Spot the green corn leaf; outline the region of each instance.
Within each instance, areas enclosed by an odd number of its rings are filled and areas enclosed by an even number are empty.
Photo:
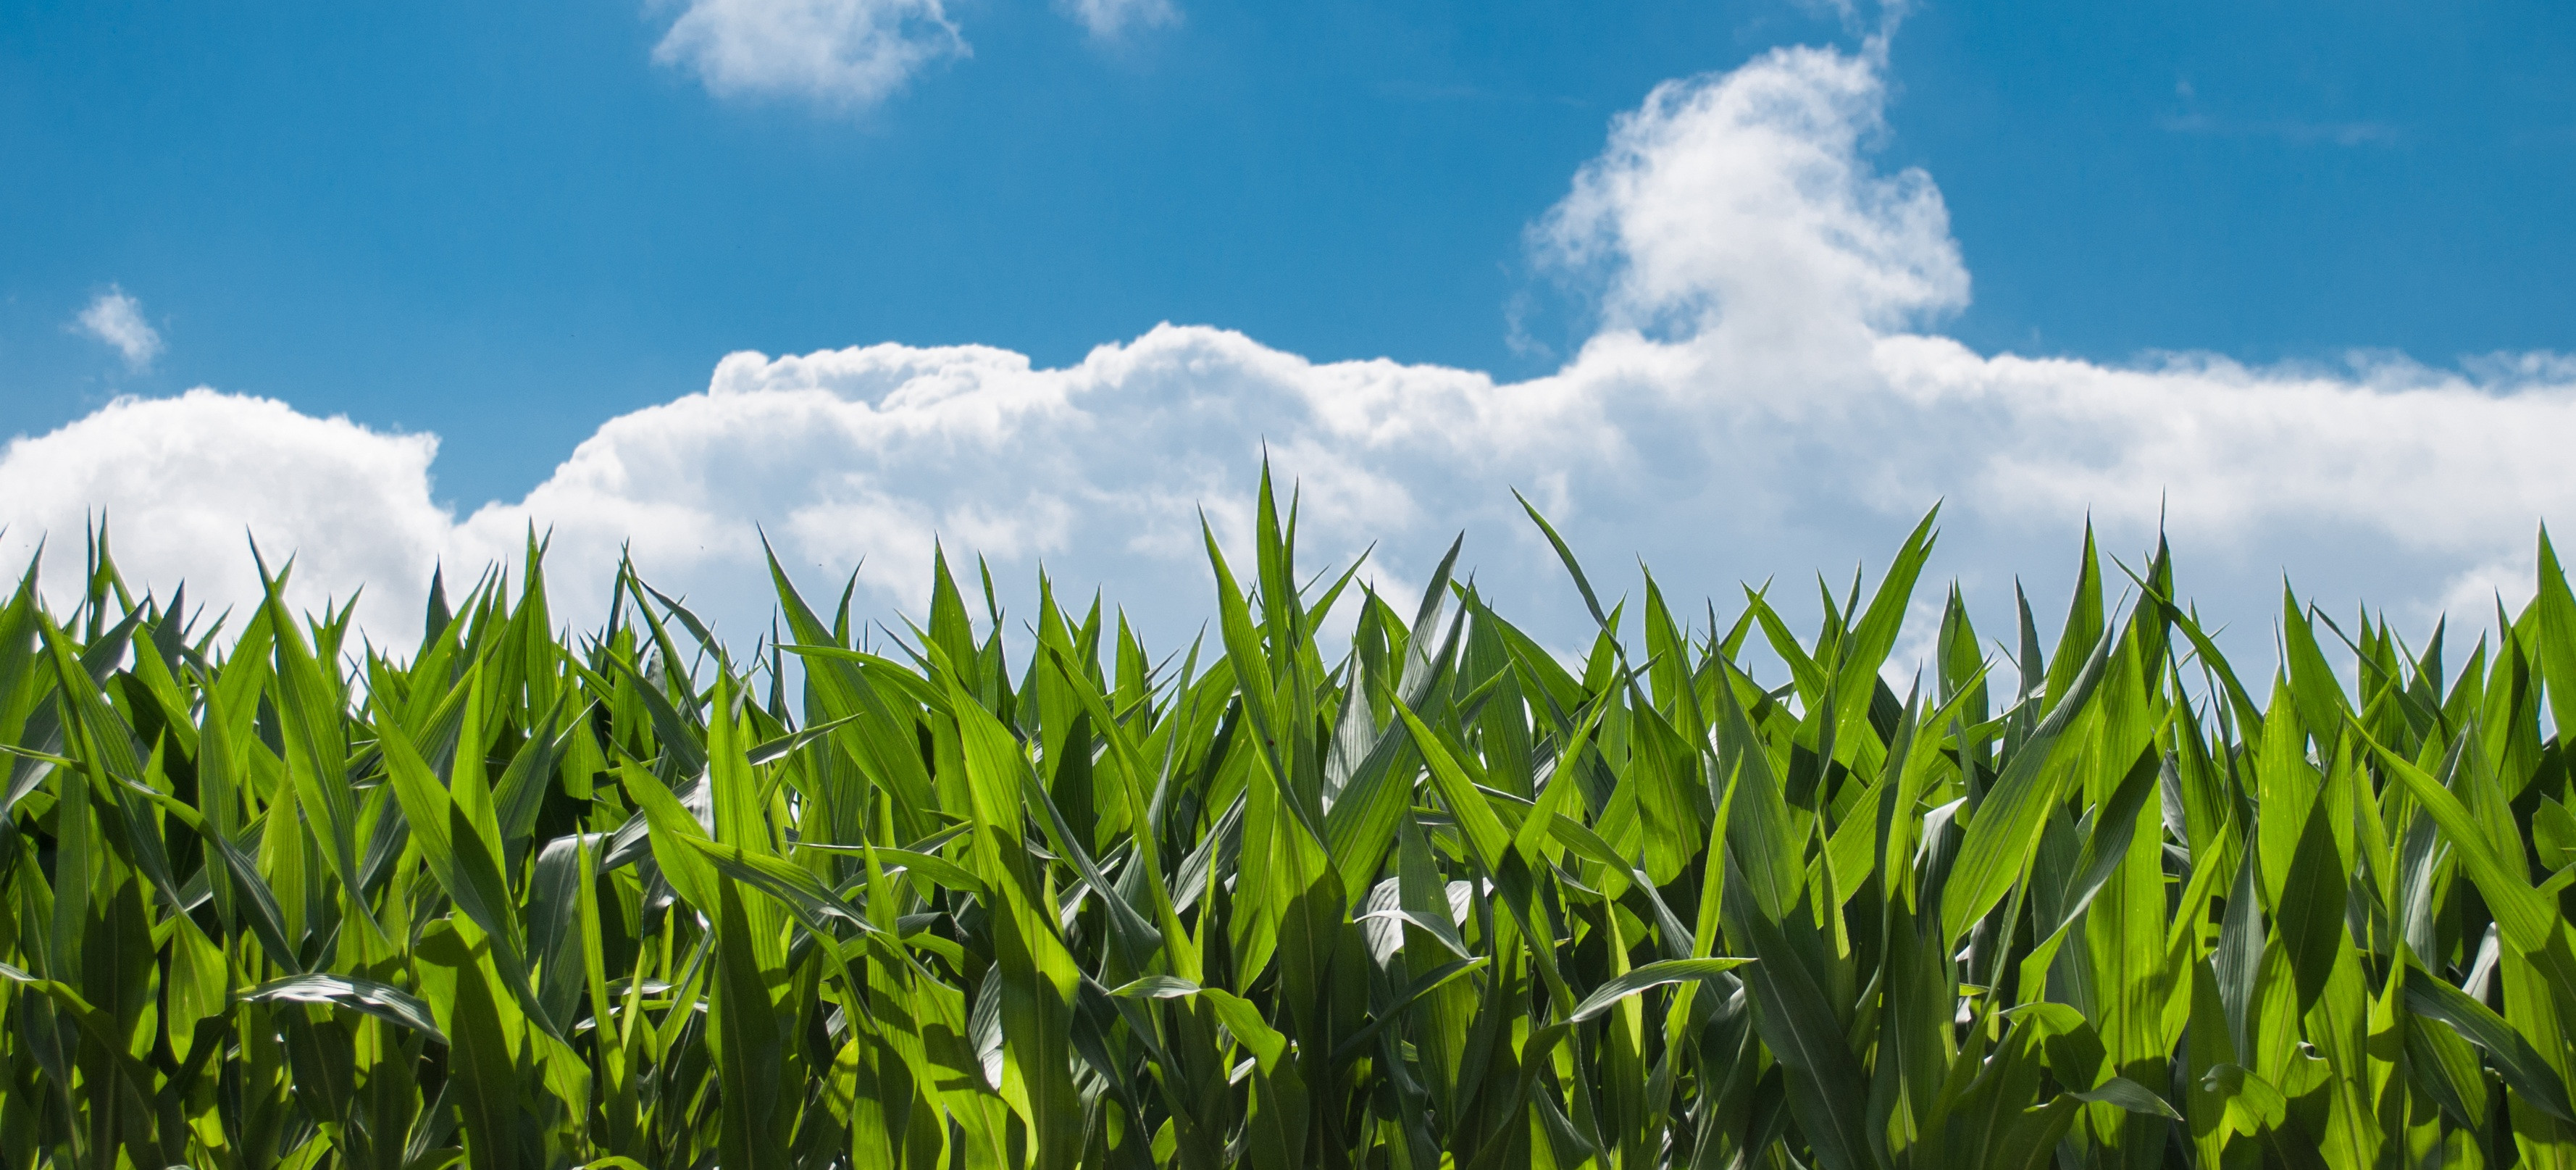
[[[2523,1101],[2561,1121],[2576,1122],[2564,1081],[2525,1038],[2489,1008],[2449,984],[2415,969],[2408,971],[2405,981],[2405,1006],[2409,1012],[2447,1024],[2462,1037],[2481,1049],[2508,1085]]]
[[[1924,516],[1906,540],[1853,629],[1851,640],[1842,647],[1843,660],[1835,681],[1836,704],[1842,713],[1836,737],[1847,741],[1867,725],[1870,693],[1879,685],[1879,673],[1894,645],[1911,601],[1915,585],[1938,537],[1934,525],[1940,512],[1937,505]]]
[[[1411,1008],[1451,981],[1486,967],[1491,961],[1490,957],[1477,957],[1448,963],[1415,980],[1407,987],[1404,998],[1389,1009],[1373,1016],[1370,1022],[1343,1038],[1331,1056],[1331,1063],[1337,1066],[1344,1065],[1366,1053],[1383,1030],[1400,1022]]]
[[[2112,1105],[2130,1112],[2155,1116],[2177,1121],[2184,1119],[2171,1105],[2141,1084],[2123,1077],[2113,1076],[2089,1090],[2070,1090],[2067,1095],[2081,1101]]]
[[[2576,727],[2576,593],[2572,593],[2544,524],[2538,536],[2538,590],[2532,606],[2538,613],[2542,665],[2548,680],[2547,691],[2556,725],[2561,728]]]
[[[2278,1127],[2283,1123],[2288,1100],[2268,1081],[2238,1064],[2222,1064],[2212,1068],[2200,1084],[2201,1089],[2224,1101],[2231,1123],[2240,1133],[2256,1134]]]
[[[356,801],[347,777],[347,750],[338,689],[316,660],[284,607],[282,577],[268,580],[264,606],[276,635],[278,709],[286,729],[288,775],[295,785],[301,805],[321,817],[313,828],[323,847],[325,860],[346,888],[358,889],[363,881],[358,863]],[[352,900],[359,917],[374,927],[363,901]]]
[[[2355,727],[2353,732],[2379,756],[2384,767],[2437,823],[2510,941],[2524,953],[2539,953],[2563,927],[2552,907],[2543,902],[2526,879],[2498,857],[2485,830],[2473,818],[2460,799],[2412,763],[2371,739],[2366,729]]]
[[[1463,831],[1479,865],[1490,871],[1498,871],[1513,839],[1475,783],[1466,774],[1444,742],[1409,709],[1399,705],[1397,713],[1414,738],[1415,746],[1423,755],[1435,785]]]
[[[1883,1162],[1865,1116],[1865,1101],[1851,1091],[1868,1079],[1848,1044],[1844,1024],[1827,995],[1828,979],[1814,964],[1820,948],[1816,940],[1794,938],[1791,931],[1808,929],[1796,917],[1784,928],[1739,892],[1745,883],[1732,877],[1727,883],[1728,894],[1742,899],[1731,915],[1746,934],[1757,962],[1746,981],[1754,1006],[1754,1023],[1764,1043],[1787,1072],[1792,1093],[1789,1105],[1815,1152],[1819,1164],[1829,1170],[1861,1170]]]
[[[2104,673],[2113,638],[2107,632],[2098,639],[2069,686],[2006,766],[2005,772],[1978,807],[1941,897],[1945,938],[1954,941],[2003,899],[2036,847],[2046,811],[2057,803],[2060,778],[2049,766],[2057,744],[2081,713]]]
[[[213,850],[224,872],[225,887],[234,897],[246,899],[242,906],[252,932],[270,961],[291,974],[301,973],[305,967],[286,935],[283,911],[253,859],[243,852],[241,847],[193,809],[166,794],[128,782],[124,787],[135,796],[158,805],[165,814],[181,819]]]
[[[1515,489],[1514,496],[1532,521],[1542,532],[1569,573],[1596,624],[1606,632],[1615,628],[1611,618],[1605,614],[1595,592],[1570,548],[1556,530],[1530,502]]]
[[[368,978],[340,974],[318,973],[279,978],[239,992],[239,999],[249,1002],[283,1002],[323,1004],[347,1008],[414,1030],[436,1043],[446,1044],[427,1003],[402,989]]]
[[[4,962],[0,964],[0,980],[27,988],[50,1001],[54,1009],[69,1017],[113,1075],[112,1085],[92,1084],[89,1108],[108,1109],[108,1095],[137,1122],[133,1133],[142,1140],[136,1143],[147,1156],[171,1157],[153,1148],[162,1140],[149,1109],[157,1088],[153,1071],[129,1052],[123,1027],[106,1011],[91,1005],[76,989],[61,981],[39,978]]]
[[[440,784],[402,730],[388,715],[379,719],[378,728],[390,779],[414,838],[433,874],[459,908],[489,938],[498,975],[520,1003],[535,1011],[539,1000],[529,975],[520,923],[499,866],[496,826],[491,822],[488,804],[478,809],[461,808]]]
[[[1626,998],[1657,986],[1700,980],[1755,962],[1751,957],[1669,959],[1648,963],[1606,982],[1585,997],[1567,1018],[1568,1022],[1580,1023],[1595,1019]]]
[[[680,836],[681,843],[702,853],[718,875],[766,892],[786,906],[804,928],[827,939],[834,934],[830,924],[836,921],[860,931],[876,929],[863,913],[841,900],[811,872],[781,858],[696,836]]]

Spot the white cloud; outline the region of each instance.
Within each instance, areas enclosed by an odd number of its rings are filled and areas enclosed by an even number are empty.
[[[112,285],[108,292],[100,294],[76,318],[77,330],[117,349],[130,369],[140,372],[147,369],[163,348],[162,338],[144,317],[140,301]]]
[[[970,49],[938,0],[691,0],[654,51],[656,60],[692,69],[717,96],[796,96],[843,108],[871,106],[901,89],[918,71],[942,59],[970,55]]]
[[[1057,7],[1083,26],[1093,37],[1104,40],[1114,39],[1134,29],[1172,25],[1180,20],[1180,11],[1168,0],[1057,0]]]
[[[198,389],[169,399],[120,398],[88,416],[41,437],[13,439],[0,454],[0,545],[11,564],[21,564],[39,539],[49,538],[47,578],[59,597],[76,597],[81,571],[80,540],[86,520],[104,516],[119,563],[135,581],[155,583],[164,595],[182,578],[193,584],[192,596],[222,605],[249,602],[259,594],[247,539],[255,533],[273,570],[294,553],[299,599],[348,598],[365,584],[370,599],[422,597],[434,558],[453,532],[450,516],[429,499],[429,469],[438,444],[435,436],[377,433],[343,418],[313,419],[281,402]],[[390,613],[378,602],[365,609],[381,623]]]
[[[2169,515],[2186,590],[2236,626],[2247,653],[2263,654],[2283,569],[2340,613],[2364,596],[2413,625],[2527,570],[2533,525],[2576,512],[2562,454],[2576,438],[2576,359],[2500,354],[2449,372],[2368,354],[2331,368],[2251,368],[2211,355],[2161,355],[2128,365],[1978,353],[1932,330],[1967,301],[1968,277],[1930,177],[1871,166],[1885,92],[1879,56],[1797,48],[1656,90],[1532,232],[1541,255],[1600,288],[1605,323],[1557,372],[1525,381],[1388,361],[1315,363],[1218,328],[1164,326],[1055,370],[998,348],[879,345],[794,356],[730,355],[705,391],[609,420],[527,497],[454,517],[430,503],[430,440],[301,417],[279,404],[200,391],[168,401],[127,401],[0,456],[0,561],[112,504],[119,550],[149,580],[239,589],[241,524],[301,553],[313,589],[366,580],[387,640],[407,633],[432,559],[472,566],[514,551],[530,523],[552,530],[560,614],[592,621],[622,546],[648,575],[743,637],[767,625],[757,523],[811,588],[828,588],[864,556],[867,602],[920,612],[934,536],[964,563],[980,551],[1018,597],[1042,560],[1069,591],[1100,585],[1164,644],[1188,636],[1208,609],[1196,529],[1202,509],[1233,549],[1248,542],[1252,472],[1264,450],[1305,489],[1300,553],[1316,568],[1378,542],[1376,578],[1402,598],[1461,527],[1482,586],[1553,639],[1581,637],[1582,611],[1508,493],[1516,485],[1558,520],[1608,590],[1641,554],[1677,600],[1713,594],[1727,612],[1733,582],[1782,574],[1793,602],[1813,567],[1842,583],[1855,560],[1879,564],[1925,507],[1946,499],[1938,577],[1956,576],[1998,631],[2018,572],[2043,606],[2064,586],[2088,514],[2115,554],[2145,547]]]
[[[1792,365],[1812,379],[1827,365],[1855,368],[1870,339],[1965,307],[1969,283],[1938,190],[1920,169],[1882,177],[1871,169],[1861,147],[1882,131],[1884,83],[1873,56],[1791,48],[1772,52],[1731,74],[1665,83],[1613,124],[1608,149],[1576,176],[1571,193],[1531,233],[1541,257],[1600,281],[1610,331],[1642,331],[1672,338],[1742,371]]]

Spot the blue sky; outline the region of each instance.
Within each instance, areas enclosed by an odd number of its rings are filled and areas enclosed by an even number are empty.
[[[1858,57],[1882,16],[1781,3],[1250,5],[1184,0],[1105,32],[1041,0],[696,0],[708,19],[798,8],[912,12],[900,31],[931,56],[876,95],[797,84],[790,64],[730,85],[702,58],[656,52],[690,3],[553,5],[15,4],[0,16],[1,434],[46,436],[130,394],[163,401],[193,386],[282,401],[306,419],[343,415],[367,433],[439,436],[429,501],[458,515],[528,497],[608,421],[691,396],[727,353],[797,354],[877,343],[995,346],[1059,368],[1166,323],[1213,326],[1316,364],[1381,357],[1520,383],[1553,375],[1638,308],[1636,291],[1547,239],[1549,221],[1623,117],[1666,80],[1724,77],[1787,45]],[[2088,6],[1928,3],[1912,11],[1868,67],[1875,89],[1852,152],[1877,177],[1918,173],[1935,186],[1962,285],[1869,325],[1874,335],[1924,330],[1986,356],[2067,357],[2109,371],[2156,368],[2169,350],[2236,360],[2258,371],[2328,370],[2346,389],[2454,378],[2488,398],[2517,392],[2483,355],[2539,355],[2540,368],[2576,343],[2576,18],[2542,3]],[[1938,496],[1982,489],[1927,482],[1818,502],[1776,487],[1744,572],[1798,575],[1849,550],[1798,532],[1859,509],[1867,550]],[[2252,581],[2279,573],[2262,525],[2370,529],[2369,521],[2274,510],[2212,544]],[[2500,537],[2375,591],[2430,606],[2506,553]],[[2078,506],[1995,528],[1994,547],[2059,559]],[[1018,499],[940,485],[922,515],[951,536]],[[79,321],[112,294],[159,343],[137,361]],[[1444,527],[1429,493],[1374,516],[1407,533]],[[2346,541],[2289,561],[2327,573],[2381,554]],[[762,487],[727,515],[793,511],[801,497]],[[1547,470],[1497,471],[1478,499]],[[1294,436],[1221,432],[1233,451]],[[2537,521],[2549,500],[2535,495],[2506,510]],[[1610,266],[1643,270],[1624,235]],[[2432,370],[2387,375],[2390,353]],[[133,490],[100,480],[93,503]]]

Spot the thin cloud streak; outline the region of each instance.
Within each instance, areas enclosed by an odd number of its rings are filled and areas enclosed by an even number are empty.
[[[2322,144],[2349,147],[2402,145],[2408,136],[2401,126],[2379,121],[2314,121],[2291,118],[2247,120],[2228,119],[2202,113],[2161,116],[2156,123],[2160,128],[2173,133],[2214,137],[2267,138],[2297,146]]]

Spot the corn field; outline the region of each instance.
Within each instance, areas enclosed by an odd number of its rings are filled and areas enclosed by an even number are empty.
[[[2551,729],[2576,726],[2576,599],[2543,535],[2535,600],[2468,651],[2284,601],[2269,675],[2231,666],[2178,592],[2165,550],[2106,572],[2091,540],[2053,643],[2025,599],[2000,638],[1978,633],[1953,587],[1928,661],[1909,683],[1887,669],[1935,537],[1927,517],[1869,592],[1820,587],[1822,626],[1802,640],[1760,590],[1675,612],[1656,583],[1608,610],[1543,518],[1600,632],[1582,657],[1550,651],[1492,611],[1447,559],[1407,614],[1345,573],[1305,579],[1265,476],[1246,578],[1207,540],[1217,605],[1197,642],[1158,655],[1098,601],[1009,616],[938,567],[926,626],[872,624],[800,596],[773,559],[779,624],[738,658],[683,604],[621,570],[604,630],[566,638],[548,617],[541,551],[454,594],[435,582],[417,651],[395,657],[355,636],[349,607],[296,615],[265,567],[266,602],[214,618],[130,591],[98,537],[83,601],[57,617],[27,577],[0,615],[0,1159],[8,1167],[432,1170],[437,1167],[1386,1168],[2576,1167],[2576,942],[2564,920],[2576,869],[2568,751]]]

